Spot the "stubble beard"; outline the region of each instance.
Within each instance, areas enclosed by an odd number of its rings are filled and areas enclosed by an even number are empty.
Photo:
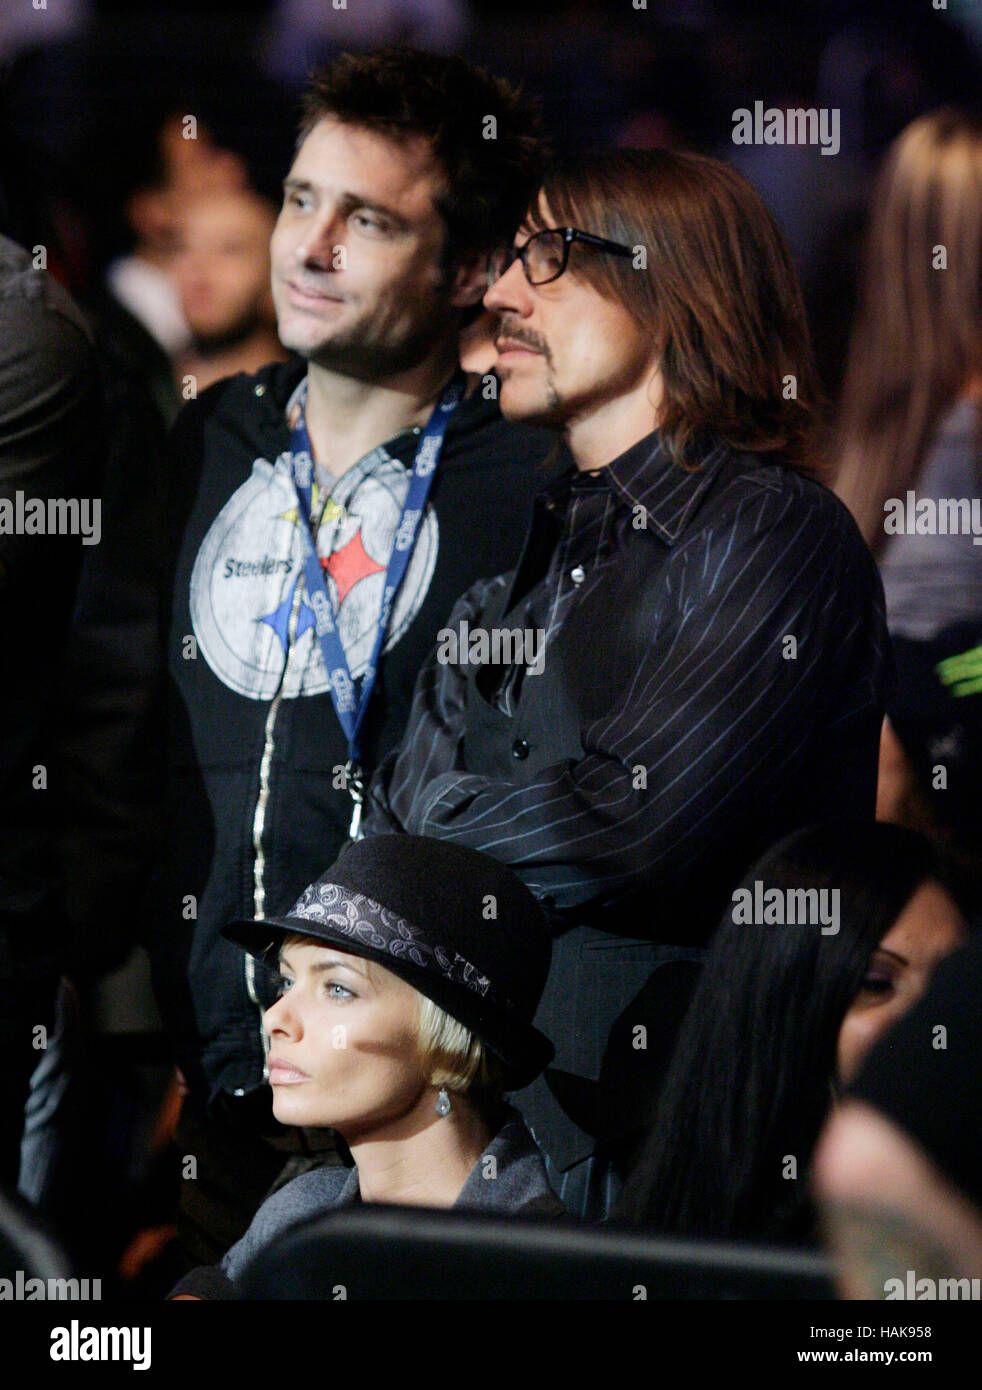
[[[557,428],[561,427],[565,418],[562,399],[556,386],[546,358],[547,369],[542,388],[541,404],[534,404],[525,409],[513,412],[506,408],[503,390],[501,403],[502,413],[506,419],[527,421]],[[503,384],[507,388],[507,377]]]
[[[407,372],[418,366],[430,356],[441,341],[449,341],[457,332],[457,321],[451,313],[434,306],[434,310],[425,321],[392,342],[373,340],[365,325],[356,325],[324,342],[308,346],[296,347],[283,343],[293,352],[325,370],[367,381],[376,380]]]

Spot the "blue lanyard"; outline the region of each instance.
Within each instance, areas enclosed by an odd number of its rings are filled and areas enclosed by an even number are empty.
[[[315,631],[329,679],[332,700],[349,745],[348,784],[355,805],[350,834],[357,839],[364,788],[361,765],[361,733],[377,675],[378,663],[395,596],[405,575],[423,517],[450,417],[464,395],[465,379],[457,375],[441,395],[423,431],[416,453],[407,491],[386,570],[382,604],[373,649],[363,679],[360,697],[356,700],[355,687],[337,627],[310,520],[300,528],[304,547],[304,580],[309,602],[315,616]],[[311,519],[313,459],[305,418],[307,380],[302,382],[297,418],[291,433],[292,476],[304,520]]]

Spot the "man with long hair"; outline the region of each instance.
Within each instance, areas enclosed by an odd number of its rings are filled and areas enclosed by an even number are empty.
[[[540,496],[518,570],[472,588],[451,615],[445,637],[421,674],[403,747],[375,779],[371,826],[449,838],[496,855],[514,868],[551,911],[558,940],[540,1020],[556,1041],[559,1066],[594,1076],[611,1023],[671,944],[700,946],[745,867],[782,832],[843,807],[873,817],[878,733],[889,671],[882,594],[875,568],[852,519],[821,481],[815,443],[816,388],[801,296],[786,246],[761,201],[740,177],[712,159],[672,153],[625,151],[592,156],[547,178],[513,242],[495,260],[486,305],[499,314],[498,360],[504,416],[560,428],[576,465]],[[542,1087],[522,1097],[539,1139],[558,1168],[569,1170],[589,1153],[589,1138],[569,1126]],[[534,661],[492,662],[502,631],[535,634]],[[580,1198],[566,1181],[563,1201],[589,1215],[607,1209],[584,1165]]]

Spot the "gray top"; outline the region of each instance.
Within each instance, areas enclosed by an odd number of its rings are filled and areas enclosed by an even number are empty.
[[[926,642],[954,623],[982,618],[982,544],[976,545],[972,534],[900,534],[889,539],[879,559],[886,600],[888,627],[892,635]],[[968,499],[976,516],[982,513],[982,453],[980,449],[980,408],[975,402],[959,400],[942,420],[915,491],[916,500]]]
[[[251,1259],[289,1227],[339,1208],[361,1203],[357,1168],[318,1167],[293,1179],[262,1203],[245,1235],[226,1253],[219,1266],[194,1269],[175,1286],[170,1296],[185,1292],[209,1299],[235,1297],[229,1281],[237,1279]],[[525,1207],[535,1216],[562,1215],[562,1207],[549,1185],[543,1157],[519,1113],[513,1107],[505,1107],[504,1121],[469,1174],[453,1210],[521,1214]]]

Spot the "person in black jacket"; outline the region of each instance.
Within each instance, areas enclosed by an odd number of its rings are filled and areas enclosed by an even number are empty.
[[[240,1235],[285,1158],[278,1145],[292,1142],[270,1116],[260,986],[253,966],[219,934],[228,920],[283,911],[356,832],[363,781],[403,734],[418,669],[457,597],[479,576],[493,574],[516,558],[531,499],[546,477],[555,435],[502,422],[491,376],[463,397],[458,362],[462,326],[480,310],[490,249],[514,225],[540,174],[534,115],[507,85],[457,60],[403,50],[340,58],[311,84],[300,140],[271,243],[272,286],[280,337],[293,359],[212,387],[183,411],[172,436],[168,544],[174,576],[167,622],[169,739],[162,843],[145,921],[157,995],[189,1089],[178,1137],[181,1153],[197,1158],[197,1180],[183,1184],[185,1250],[196,1261],[216,1258]]]
[[[588,157],[548,177],[515,239],[501,254],[485,304],[500,315],[497,367],[505,417],[561,427],[576,465],[540,496],[518,570],[477,585],[463,597],[419,678],[407,736],[372,785],[368,828],[439,836],[495,855],[512,867],[552,911],[558,940],[539,1023],[556,1041],[559,1068],[596,1077],[609,1027],[669,948],[702,946],[746,866],[784,832],[841,810],[873,816],[879,726],[890,668],[880,580],[854,523],[820,478],[815,446],[816,387],[801,295],[786,246],[762,202],[740,177],[715,160],[663,151],[621,151]],[[546,1154],[568,1178],[559,1195],[581,1214],[602,1215],[611,1200],[589,1171],[590,1138],[567,1121],[543,1083],[521,1101]]]
[[[58,699],[65,677],[66,652],[83,548],[98,545],[102,537],[101,478],[105,436],[96,352],[88,326],[75,302],[40,264],[38,253],[0,234],[0,626],[7,653],[0,693],[0,1028],[5,1060],[0,1081],[0,1183],[13,1187],[17,1181],[25,1105],[31,1073],[43,1057],[54,1022],[55,992],[71,951],[58,838],[65,814],[63,764],[58,755]]]

